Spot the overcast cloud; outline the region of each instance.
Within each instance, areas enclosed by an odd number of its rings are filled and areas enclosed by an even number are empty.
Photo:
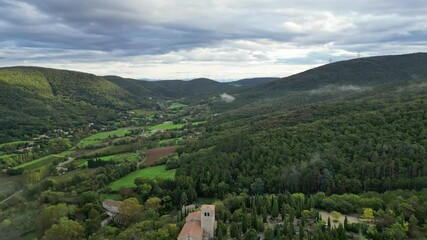
[[[101,75],[114,74],[126,77],[168,79],[207,77],[218,79],[237,79],[246,77],[267,76],[283,77],[326,63],[331,59],[335,61],[357,57],[358,51],[363,56],[410,53],[427,51],[427,5],[425,0],[376,0],[343,1],[339,0],[313,1],[253,0],[183,0],[177,1],[155,0],[86,0],[82,1],[68,0],[0,0],[0,66],[31,65],[79,70]]]

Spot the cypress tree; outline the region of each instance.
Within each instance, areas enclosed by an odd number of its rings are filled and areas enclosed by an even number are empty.
[[[279,215],[279,211],[278,202],[276,198],[274,198],[273,201],[272,212],[272,216],[273,218],[277,218]]]

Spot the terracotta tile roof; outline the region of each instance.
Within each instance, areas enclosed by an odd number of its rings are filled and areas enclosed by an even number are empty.
[[[197,220],[199,220],[200,222],[201,218],[201,213],[202,212],[199,211],[195,212],[189,213],[187,217],[186,218],[186,222]]]
[[[201,210],[210,210],[214,211],[215,209],[215,205],[202,205],[201,208]]]
[[[203,236],[203,230],[199,221],[190,221],[192,222],[187,222],[182,229],[178,237],[178,239],[180,239],[186,237],[200,238],[200,240]]]

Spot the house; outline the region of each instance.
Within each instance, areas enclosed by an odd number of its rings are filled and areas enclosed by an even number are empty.
[[[215,205],[202,205],[201,210],[195,212],[189,213],[186,218],[186,222],[181,231],[177,239],[178,240],[208,240],[214,237],[217,224],[215,220]]]

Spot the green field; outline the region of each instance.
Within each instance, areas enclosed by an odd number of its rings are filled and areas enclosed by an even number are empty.
[[[161,166],[157,166],[141,169],[131,173],[118,180],[114,182],[109,185],[112,190],[117,190],[121,188],[122,187],[136,187],[135,183],[134,185],[134,180],[139,177],[146,177],[152,179],[156,178],[169,179],[174,179],[175,177],[176,169],[172,170],[167,170],[165,169],[165,165],[159,165]]]
[[[103,132],[102,132],[92,135],[81,140],[77,145],[80,148],[86,148],[90,146],[96,147],[100,145],[105,140],[109,138],[114,136],[117,137],[123,137],[128,133],[131,128],[121,128],[119,129],[111,131]]]
[[[150,131],[155,130],[163,130],[178,129],[182,128],[184,125],[185,124],[180,124],[166,123],[161,123],[163,124],[159,124],[154,126],[149,127],[149,129]]]
[[[172,103],[168,108],[168,109],[173,110],[181,109],[188,106],[188,105],[176,102]]]
[[[49,164],[53,162],[53,161],[57,159],[59,159],[63,158],[58,155],[50,155],[43,157],[17,166],[12,169],[14,169],[22,168],[26,171],[29,170],[33,170]]]
[[[105,156],[97,158],[98,159],[105,161],[123,161],[129,159],[138,161],[139,159],[139,154],[135,152],[127,152],[129,153],[124,153],[112,155]],[[87,164],[88,160],[84,160],[80,165],[79,163],[79,167],[83,166],[87,166]]]

